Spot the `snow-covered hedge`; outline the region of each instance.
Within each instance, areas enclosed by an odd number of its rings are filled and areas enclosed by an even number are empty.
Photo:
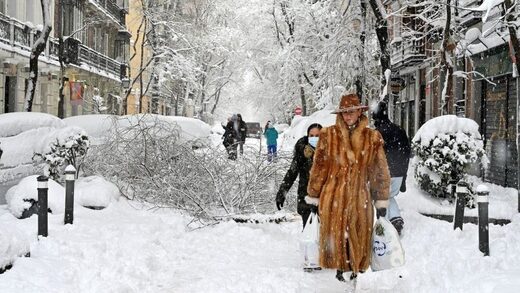
[[[450,191],[446,188],[452,179],[458,181],[464,177],[466,169],[472,164],[476,163],[480,163],[485,167],[487,164],[487,159],[483,147],[483,143],[478,128],[478,124],[473,120],[452,115],[446,115],[431,119],[424,124],[418,131],[412,141],[412,147],[416,156],[414,157],[415,173],[415,178],[420,188],[435,197],[452,200]],[[468,198],[468,205],[472,205],[472,198]]]
[[[10,188],[5,195],[8,208],[13,215],[18,218],[24,218],[31,215],[29,213],[24,214],[24,211],[29,211],[38,200],[37,183],[37,179],[38,175],[33,175],[23,179],[16,185]],[[48,186],[48,208],[55,214],[64,212],[65,200],[65,191],[63,187],[52,179],[49,179]]]

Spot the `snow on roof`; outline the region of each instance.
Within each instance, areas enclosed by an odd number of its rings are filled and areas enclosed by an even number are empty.
[[[16,112],[10,113],[0,114],[0,137],[5,137],[14,136],[28,130],[44,127],[49,127],[60,128],[65,126],[64,122],[59,118],[50,114],[33,112]]]
[[[430,141],[436,138],[440,134],[447,134],[466,133],[475,138],[481,139],[481,136],[478,130],[479,128],[478,124],[473,120],[467,118],[463,118],[452,115],[445,115],[430,119],[418,130],[414,137],[412,141],[415,142],[419,142],[423,145],[429,145]]]

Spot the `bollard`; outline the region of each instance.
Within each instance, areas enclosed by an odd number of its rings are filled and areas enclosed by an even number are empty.
[[[37,187],[38,193],[38,236],[48,237],[48,177],[42,175],[42,176],[37,177],[38,185],[38,189]]]
[[[68,165],[65,170],[66,188],[65,203],[65,207],[64,224],[73,224],[73,220],[74,192],[75,178],[76,170],[73,165]]]
[[[461,180],[457,183],[456,188],[456,195],[457,195],[455,212],[454,219],[454,230],[458,228],[462,229],[463,231],[463,226],[464,212],[466,201],[466,196],[467,196],[469,192],[468,185],[465,181]]]
[[[484,185],[479,185],[477,188],[478,215],[479,231],[479,250],[484,253],[484,256],[489,256],[489,219],[488,215],[489,197],[489,192],[488,188]]]

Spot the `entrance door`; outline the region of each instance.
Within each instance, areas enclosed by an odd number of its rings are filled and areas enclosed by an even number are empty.
[[[4,113],[15,112],[16,110],[16,88],[17,78],[14,76],[7,76],[5,77],[4,96]]]
[[[516,96],[510,94],[509,89],[514,85],[506,78],[494,81],[497,85],[483,84],[483,96],[482,111],[482,115],[485,119],[483,125],[486,150],[490,163],[486,172],[486,177],[490,182],[504,186],[512,187],[516,187],[516,111]]]

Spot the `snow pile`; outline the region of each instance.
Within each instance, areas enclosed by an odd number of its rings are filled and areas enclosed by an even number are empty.
[[[298,140],[299,139],[307,134],[307,129],[311,124],[316,123],[320,123],[324,127],[330,126],[336,123],[336,114],[331,114],[331,110],[321,110],[316,112],[309,116],[295,116],[292,121],[290,127],[286,129],[281,137],[278,141],[284,150],[291,151]]]
[[[20,218],[25,210],[29,209],[33,203],[38,201],[38,193],[37,189],[38,185],[37,180],[38,175],[32,175],[23,179],[16,185],[10,188],[5,195],[8,209],[15,217]],[[49,179],[48,184],[48,208],[55,214],[63,213],[65,204],[65,191],[63,187],[53,180]]]
[[[23,164],[32,164],[32,158],[34,154],[43,152],[44,145],[43,142],[49,134],[53,132],[56,128],[44,127],[25,131],[15,136],[0,138],[1,146],[4,152],[0,162],[7,167],[14,167]]]
[[[190,231],[186,227],[191,219],[183,216],[177,211],[166,209],[150,209],[137,203],[121,200],[101,211],[82,209],[75,211],[74,225],[63,225],[63,216],[49,215],[49,238],[31,242],[31,257],[17,259],[12,269],[0,277],[0,292],[210,292],[218,293],[241,292],[278,292],[283,293],[310,292],[345,293],[345,285],[334,278],[335,270],[324,270],[306,274],[302,269],[303,260],[298,249],[302,225],[301,220],[273,224],[238,224],[232,221]],[[478,251],[478,229],[476,225],[466,224],[463,231],[453,231],[453,224],[429,218],[405,208],[402,212],[406,222],[402,242],[407,257],[404,267],[377,272],[368,271],[359,275],[357,292],[449,292],[502,293],[517,292],[520,285],[518,277],[520,270],[520,216],[513,217],[511,224],[504,226],[489,225],[491,257],[485,257]],[[37,227],[35,217],[21,221],[3,214],[0,206],[0,223],[18,230],[27,231],[35,235]],[[404,200],[413,205],[414,193]]]
[[[5,137],[14,136],[26,131],[33,129],[44,127],[60,128],[65,126],[64,122],[57,117],[49,114],[44,113],[30,112],[17,112],[11,113],[0,114],[0,138]]]
[[[24,255],[28,253],[30,249],[30,242],[29,238],[26,234],[15,228],[15,226],[9,225],[0,225],[0,271],[6,268],[6,266],[12,265],[17,258]]]
[[[89,115],[85,115],[68,117],[63,120],[66,125],[71,126],[76,126],[81,128],[85,130],[91,140],[92,144],[99,144],[105,141],[106,136],[110,135],[115,120],[117,116],[106,114],[93,114]]]
[[[57,142],[64,142],[64,139],[76,134],[81,135],[87,135],[81,128],[75,127],[52,128],[50,127],[42,127],[22,132],[15,136],[0,138],[1,146],[4,152],[1,159],[4,166],[13,167],[23,164],[32,164],[34,153],[42,154],[50,152],[52,145]]]
[[[85,207],[100,207],[107,208],[111,203],[119,200],[120,194],[119,189],[112,183],[107,181],[103,178],[99,176],[88,176],[90,177],[79,178],[75,183],[75,203]]]

